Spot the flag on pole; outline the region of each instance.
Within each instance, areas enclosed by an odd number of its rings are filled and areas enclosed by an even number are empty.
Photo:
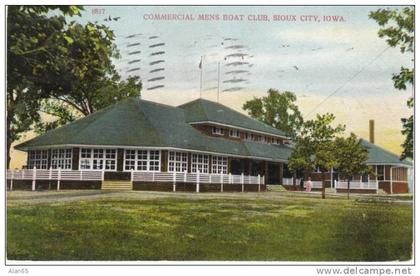
[[[199,69],[202,69],[202,55],[200,61],[199,65]]]

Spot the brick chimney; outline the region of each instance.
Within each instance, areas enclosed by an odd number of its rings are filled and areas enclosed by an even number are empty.
[[[374,120],[369,120],[369,142],[373,144],[375,143],[375,133]]]

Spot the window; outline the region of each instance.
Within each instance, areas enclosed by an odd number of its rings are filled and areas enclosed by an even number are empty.
[[[80,152],[80,170],[116,170],[116,149],[96,149],[82,148]]]
[[[105,152],[105,170],[115,170],[116,168],[116,150],[112,149],[106,149]]]
[[[51,166],[54,170],[59,168],[64,169],[71,169],[72,167],[72,149],[53,149],[51,152]]]
[[[219,173],[226,174],[227,174],[227,157],[215,156],[213,156],[212,159],[212,173],[217,174],[221,174]]]
[[[127,170],[146,171],[160,171],[160,151],[146,150],[125,150],[125,163],[124,170],[129,171]]]
[[[362,182],[368,182],[369,180],[369,175],[367,174],[362,174],[361,176]]]
[[[245,135],[245,140],[248,141],[252,141],[252,135],[249,133],[245,133],[244,137]]]
[[[209,171],[209,157],[208,155],[200,154],[192,154],[191,171],[191,172],[195,173],[199,171],[201,172],[199,173],[208,173]]]
[[[125,170],[134,170],[136,167],[136,150],[125,150]]]
[[[146,150],[138,150],[137,153],[137,171],[148,171],[148,151]]]
[[[217,127],[213,127],[212,130],[212,134],[219,135],[224,135],[224,129],[222,128]]]
[[[31,169],[35,168],[36,167],[38,169],[48,169],[48,150],[32,150],[34,151],[29,151],[28,156],[28,168]]]
[[[253,135],[253,140],[257,142],[260,142],[262,139],[262,137],[258,135]]]
[[[272,138],[272,144],[279,145],[281,144],[281,140],[277,138]]]
[[[229,136],[232,137],[239,138],[240,136],[240,132],[237,130],[231,130],[233,129],[229,130]]]
[[[384,165],[377,165],[377,179],[380,180],[385,180],[384,169]]]
[[[187,170],[188,162],[188,154],[183,152],[177,152],[171,151],[169,152],[168,165],[168,171],[173,172],[183,172]]]
[[[151,171],[160,171],[160,151],[149,151],[149,160],[150,158],[149,169]]]

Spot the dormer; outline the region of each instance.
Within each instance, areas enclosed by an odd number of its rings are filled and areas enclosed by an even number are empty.
[[[282,145],[284,140],[290,139],[285,133],[273,127],[251,118],[224,105],[203,99],[198,99],[182,105],[178,107],[184,109],[186,121],[198,130],[207,135],[217,137],[222,137],[226,139],[241,140],[248,142],[253,142],[277,145]]]

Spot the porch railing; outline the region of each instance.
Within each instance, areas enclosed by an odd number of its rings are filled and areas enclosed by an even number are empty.
[[[366,182],[354,181],[350,181],[350,189],[354,189],[371,190],[378,190],[378,181],[370,181]],[[348,189],[348,182],[346,181],[335,181],[335,185],[336,189]]]
[[[293,184],[293,178],[283,178],[282,181],[283,185],[292,186]],[[299,183],[298,178],[297,180],[296,185],[300,184]]]
[[[202,173],[172,172],[144,172],[132,171],[131,174],[131,181],[154,182],[161,182],[184,183],[199,183],[206,184],[204,183],[225,184],[264,184],[264,176],[253,176],[241,174],[242,175],[224,174],[212,174]]]
[[[12,179],[17,180],[72,180],[95,181],[99,181],[103,180],[104,174],[103,176],[103,171],[78,171],[68,170],[52,169],[48,170],[42,169],[25,169],[16,171],[8,170],[6,175],[7,179],[12,180]]]
[[[350,189],[371,190],[378,190],[379,186],[378,185],[378,181],[371,181],[373,180],[366,182],[354,181],[350,181]],[[334,184],[334,188],[339,189],[347,189],[347,181],[336,181],[335,179]],[[283,185],[287,185],[289,186],[293,185],[293,178],[283,178]],[[313,184],[312,188],[322,188],[322,181],[312,181]],[[296,178],[296,185],[298,186],[300,180]]]
[[[293,178],[283,178],[283,185],[285,185],[289,186],[293,185]],[[322,188],[322,181],[312,181],[313,186],[311,187],[314,188]],[[296,179],[296,186],[300,186],[300,179]]]
[[[176,172],[148,172],[130,171],[131,176],[130,177],[131,181],[148,182],[163,182],[176,183],[215,184],[242,184],[242,186],[249,184],[257,184],[260,191],[260,185],[265,184],[265,177],[258,175],[259,176],[224,174],[211,174],[196,172],[198,173]],[[32,190],[35,190],[36,180],[52,180],[57,181],[57,190],[60,190],[60,181],[64,180],[81,181],[103,181],[104,179],[105,171],[64,170],[60,169],[52,169],[47,170],[33,168],[35,169],[11,170],[7,170],[6,175],[7,180],[10,180],[10,190],[13,190],[13,180],[32,180]],[[241,190],[245,190],[243,186]]]

